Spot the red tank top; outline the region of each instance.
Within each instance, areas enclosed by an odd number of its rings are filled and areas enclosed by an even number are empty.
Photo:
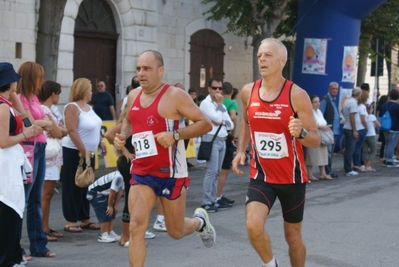
[[[153,102],[148,107],[143,108],[140,103],[140,98],[142,94],[142,89],[140,89],[129,113],[129,117],[132,125],[132,143],[135,148],[136,154],[136,159],[134,159],[131,168],[131,173],[142,176],[149,175],[161,178],[184,178],[188,176],[185,154],[184,141],[180,140],[174,145],[168,148],[162,147],[153,137],[154,134],[167,131],[172,131],[179,128],[179,121],[163,118],[158,112],[158,106],[161,98],[170,86],[166,84]]]
[[[261,80],[257,80],[254,84],[247,109],[247,113],[251,136],[252,156],[250,170],[250,178],[267,182],[273,184],[285,184],[304,183],[308,182],[305,165],[302,144],[290,134],[288,127],[289,119],[294,113],[290,99],[293,82],[286,80],[281,91],[276,99],[270,102],[260,99],[259,93],[259,89],[261,85]]]
[[[14,136],[19,134],[22,133],[23,125],[23,123],[21,119],[14,110],[13,107],[12,103],[7,99],[2,96],[0,96],[0,104],[2,103],[6,103],[10,108],[9,134],[10,136]]]

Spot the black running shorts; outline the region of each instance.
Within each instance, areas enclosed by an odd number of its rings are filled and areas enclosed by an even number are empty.
[[[306,190],[306,184],[275,184],[266,183],[262,181],[251,179],[248,189],[247,193],[246,204],[247,204],[253,201],[257,201],[263,203],[268,206],[269,210],[270,211],[277,197],[281,203],[282,209],[283,217],[286,222],[293,223],[297,223],[302,222],[303,218]]]

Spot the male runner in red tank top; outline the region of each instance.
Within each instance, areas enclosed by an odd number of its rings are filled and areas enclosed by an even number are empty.
[[[159,196],[163,207],[167,232],[172,238],[179,239],[196,231],[198,231],[205,247],[211,247],[216,240],[216,233],[210,222],[206,211],[201,208],[197,208],[194,213],[194,218],[185,218],[186,192],[189,181],[183,140],[202,135],[211,130],[211,123],[199,109],[188,94],[179,88],[167,85],[162,80],[164,69],[162,56],[158,51],[149,50],[144,52],[138,57],[136,71],[142,88],[133,90],[129,93],[127,106],[130,110],[123,120],[120,134],[115,134],[114,145],[118,150],[124,146],[126,138],[132,135],[132,142],[135,147],[135,158],[132,163],[131,172],[132,176],[129,194],[130,231],[129,248],[129,261],[131,267],[143,267],[146,256],[146,246],[144,238],[152,209]],[[195,123],[181,129],[179,122],[185,117]]]
[[[295,267],[301,267],[305,266],[306,250],[301,231],[305,198],[305,188],[308,181],[306,173],[302,145],[309,147],[316,147],[320,145],[320,138],[315,121],[313,117],[311,104],[308,94],[298,86],[287,80],[282,76],[282,71],[287,59],[287,50],[281,42],[272,38],[268,38],[262,41],[257,53],[259,70],[262,78],[254,83],[245,84],[241,92],[243,111],[238,143],[237,154],[233,161],[233,169],[237,174],[242,175],[242,171],[238,169],[238,164],[244,165],[245,161],[245,150],[250,140],[252,149],[252,157],[250,167],[250,181],[247,194],[246,207],[246,224],[250,242],[263,261],[263,267],[275,267],[279,265],[274,257],[271,248],[270,238],[264,228],[267,217],[277,197],[279,198],[283,211],[285,238],[289,247],[289,254],[291,265]]]

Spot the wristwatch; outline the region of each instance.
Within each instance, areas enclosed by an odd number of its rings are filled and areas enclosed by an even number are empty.
[[[307,130],[303,128],[302,129],[299,136],[298,135],[298,139],[304,139],[305,138],[307,134]]]
[[[173,130],[173,137],[175,141],[179,141],[180,139],[180,134],[176,131],[178,130]]]

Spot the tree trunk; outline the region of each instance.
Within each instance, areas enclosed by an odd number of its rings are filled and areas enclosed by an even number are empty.
[[[359,51],[358,66],[357,74],[357,78],[356,85],[359,86],[363,83],[364,83],[367,73],[367,64],[368,54],[363,52]]]
[[[358,53],[359,53],[358,63],[357,78],[356,85],[359,86],[363,83],[365,82],[365,80],[367,73],[367,61],[371,44],[372,36],[370,35],[364,35],[362,33],[359,39],[359,49]]]
[[[389,61],[385,60],[387,69],[388,81],[388,92],[390,91],[392,87],[391,70],[391,65],[392,61]],[[392,59],[392,44],[386,43],[384,46],[385,57],[391,59]]]
[[[38,26],[36,49],[36,62],[42,65],[45,71],[45,80],[56,80],[57,70],[57,65],[59,44],[61,24],[63,18],[65,5],[67,0],[41,0],[40,2]]]

